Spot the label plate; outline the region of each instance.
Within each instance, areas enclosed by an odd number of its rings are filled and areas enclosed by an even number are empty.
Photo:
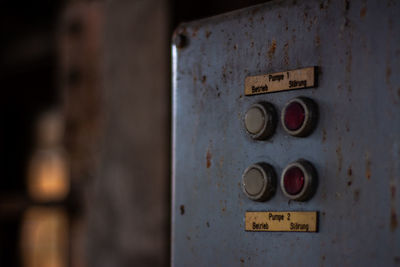
[[[249,76],[245,78],[245,95],[252,95],[275,92],[281,91],[315,87],[316,85],[316,67],[309,67],[300,69],[282,72],[268,74],[255,76]]]
[[[273,232],[277,231],[294,232],[317,232],[317,212],[295,212],[289,211],[271,212],[267,211],[265,212],[246,212],[245,217],[245,230],[258,232],[259,231],[269,231]]]

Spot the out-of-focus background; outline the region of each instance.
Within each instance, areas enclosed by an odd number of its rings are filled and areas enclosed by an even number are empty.
[[[0,58],[0,123],[0,266],[49,267],[122,266],[169,266],[170,241],[170,52],[172,31],[179,23],[210,16],[264,2],[260,0],[203,0],[183,1],[152,0],[76,1],[71,0],[7,1],[0,3],[0,25],[1,35]]]

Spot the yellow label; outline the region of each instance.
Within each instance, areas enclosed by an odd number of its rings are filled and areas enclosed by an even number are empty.
[[[252,95],[275,92],[287,90],[291,90],[305,88],[316,87],[316,67],[309,67],[300,69],[282,72],[268,74],[255,76],[250,76],[246,77],[245,82],[245,95]]]
[[[280,212],[246,212],[245,217],[245,231],[269,231],[274,232],[274,231],[297,232],[317,232],[317,212],[298,212],[282,211]]]

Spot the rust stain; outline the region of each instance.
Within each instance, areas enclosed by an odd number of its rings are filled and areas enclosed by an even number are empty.
[[[347,171],[348,176],[351,177],[353,172],[352,173],[352,168],[350,165]]]
[[[240,258],[240,262],[243,263],[245,262],[243,258]]]
[[[337,157],[338,163],[338,171],[340,172],[342,169],[342,165],[343,159],[342,150],[340,145],[339,144],[336,150]]]
[[[350,93],[352,90],[351,84],[350,79],[351,81],[352,65],[352,53],[350,45],[347,49],[348,51],[346,53],[347,57],[346,70],[346,81],[348,85],[348,92]]]
[[[288,56],[289,50],[289,45],[287,41],[284,46],[284,64],[287,65],[289,64],[289,54]]]
[[[219,161],[219,167],[222,169],[224,161],[224,157],[222,156]]]
[[[199,27],[195,27],[193,30],[192,35],[192,37],[196,37],[197,35],[197,33],[199,29]]]
[[[206,167],[209,168],[211,167],[211,163],[212,155],[209,149],[207,150],[206,159]]]
[[[354,202],[358,202],[359,201],[360,191],[359,190],[355,190],[354,193],[354,197],[353,195],[354,199]]]
[[[350,186],[352,185],[352,181],[348,181],[347,185]]]
[[[205,35],[207,39],[209,38],[212,33],[211,31],[206,31]]]
[[[226,202],[228,201],[224,200],[225,201],[220,200],[220,204],[222,205],[221,211],[224,212],[226,211]]]
[[[347,12],[350,8],[350,0],[346,0],[344,1],[345,3],[345,9]]]
[[[274,56],[276,49],[277,43],[276,45],[276,40],[273,39],[270,46],[269,45],[268,56],[271,61],[272,59],[273,55]]]
[[[395,207],[394,202],[395,204],[396,194],[396,187],[393,185],[390,186],[391,196],[391,206],[390,223],[390,228],[392,232],[395,231],[398,225],[398,221]]]
[[[368,153],[367,152],[365,156],[366,160],[366,177],[369,181],[371,177],[371,167],[370,154]]]
[[[328,9],[330,2],[330,0],[326,1],[320,3],[320,8],[321,10]]]
[[[204,74],[201,79],[201,82],[204,84],[206,82],[207,78]]]
[[[315,41],[314,39],[315,45],[317,47],[319,47],[321,42],[319,34],[318,33],[315,37]]]
[[[386,82],[389,83],[390,81],[390,77],[392,72],[390,67],[388,66],[387,65],[386,72]]]
[[[185,214],[185,206],[184,205],[180,205],[180,214],[183,215]]]
[[[236,43],[233,47],[234,50],[237,50],[238,47]]]
[[[326,141],[326,137],[327,133],[325,129],[323,129],[322,142],[324,143]]]
[[[393,209],[391,209],[391,214],[390,227],[391,231],[395,231],[398,225],[397,215],[395,210]]]
[[[360,11],[360,17],[363,18],[365,17],[367,10],[366,6],[365,8],[364,6]]]

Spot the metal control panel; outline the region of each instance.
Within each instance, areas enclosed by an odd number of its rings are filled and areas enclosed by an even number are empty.
[[[371,0],[347,1],[308,1],[272,1],[265,4],[202,20],[180,25],[174,34],[172,50],[173,72],[172,266],[400,266],[400,74],[400,2]]]

